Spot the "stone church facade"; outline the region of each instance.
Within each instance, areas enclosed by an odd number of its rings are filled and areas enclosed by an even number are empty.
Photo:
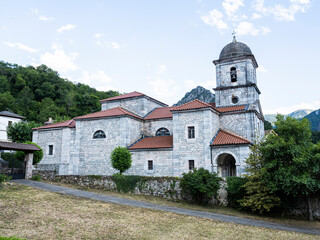
[[[205,103],[197,99],[179,106],[171,107],[157,100],[142,93],[134,92],[107,99],[101,100],[101,111],[78,117],[68,121],[42,126],[33,130],[33,141],[44,149],[44,157],[38,165],[36,170],[56,170],[59,175],[111,175],[117,171],[111,167],[110,154],[115,147],[120,146],[127,147],[132,154],[132,167],[125,173],[132,175],[157,176],[178,176],[193,169],[202,167],[223,177],[230,176],[241,176],[245,171],[245,160],[249,154],[249,147],[254,141],[263,137],[264,131],[264,119],[259,100],[260,91],[257,85],[256,72],[258,65],[254,56],[248,46],[235,40],[222,49],[218,60],[213,61],[216,67],[216,76],[217,86],[214,90],[216,94],[216,103]]]

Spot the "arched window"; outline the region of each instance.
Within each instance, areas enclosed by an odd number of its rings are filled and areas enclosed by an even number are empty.
[[[165,128],[161,128],[157,130],[156,135],[157,136],[169,136],[170,134],[169,130]]]
[[[235,67],[231,67],[230,71],[231,81],[232,82],[237,82],[237,72]]]
[[[105,133],[101,130],[99,130],[95,132],[93,136],[94,139],[101,138],[106,138],[106,137]]]

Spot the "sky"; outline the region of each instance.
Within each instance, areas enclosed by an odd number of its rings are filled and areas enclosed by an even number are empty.
[[[29,65],[36,66],[44,64],[59,72],[60,76],[74,82],[84,83],[99,90],[116,90],[122,93],[138,91],[171,105],[181,99],[186,92],[199,85],[211,90],[216,86],[215,67],[212,61],[218,59],[221,49],[232,41],[232,30],[236,32],[237,41],[247,44],[253,52],[258,63],[257,76],[258,86],[261,92],[260,98],[264,114],[275,113],[287,114],[298,109],[320,109],[320,74],[318,73],[320,49],[320,1],[312,0],[223,0],[219,1],[199,0],[165,0],[157,1],[137,0],[133,1],[89,0],[22,1],[15,0],[5,1],[1,0],[0,17],[0,60],[25,66]]]

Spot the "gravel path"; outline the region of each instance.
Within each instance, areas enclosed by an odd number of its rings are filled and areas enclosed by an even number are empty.
[[[180,214],[210,219],[238,224],[254,226],[258,227],[269,228],[288,231],[293,231],[303,233],[316,235],[320,235],[320,229],[314,228],[301,227],[285,224],[274,223],[261,220],[257,220],[246,218],[227,215],[220,214],[209,212],[193,210],[181,208],[162,205],[122,198],[105,195],[86,191],[78,190],[66,187],[58,186],[46,183],[22,179],[14,180],[11,181],[32,187],[53,192],[75,196],[90,199],[111,203],[130,206],[164,211]]]

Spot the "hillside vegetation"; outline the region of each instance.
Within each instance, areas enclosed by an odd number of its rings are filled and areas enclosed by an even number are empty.
[[[48,118],[51,117],[57,120],[63,120],[70,119],[77,116],[95,112],[100,110],[100,105],[99,100],[119,95],[118,92],[112,91],[102,92],[81,83],[74,83],[60,77],[58,73],[44,65],[36,67],[30,66],[25,67],[0,61],[0,111],[9,110],[26,117],[26,120],[41,123],[48,121]]]

